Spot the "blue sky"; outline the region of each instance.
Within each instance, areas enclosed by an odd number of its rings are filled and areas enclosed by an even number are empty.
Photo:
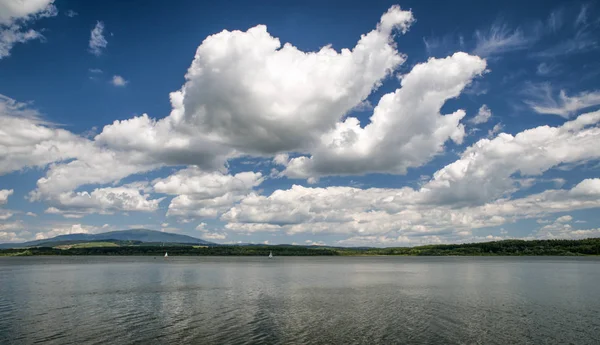
[[[80,232],[98,232],[139,227],[186,234],[221,243],[253,242],[343,245],[395,246],[496,240],[506,238],[580,238],[600,236],[600,219],[596,216],[600,203],[600,85],[600,7],[592,2],[544,1],[488,3],[467,1],[280,2],[208,4],[192,1],[83,2],[54,0],[0,1],[0,242],[15,242]]]

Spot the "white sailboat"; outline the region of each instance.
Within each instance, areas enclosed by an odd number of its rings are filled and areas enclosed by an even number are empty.
[[[270,251],[270,253],[268,257],[270,258],[268,259],[272,259],[273,258],[272,251]]]
[[[168,254],[166,251],[164,257],[167,258],[168,258]]]

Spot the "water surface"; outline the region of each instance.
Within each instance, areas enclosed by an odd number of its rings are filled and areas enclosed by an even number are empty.
[[[277,257],[271,260],[259,257],[136,257],[0,257],[0,344],[247,344],[254,343],[277,344],[600,344],[600,258],[397,257]]]

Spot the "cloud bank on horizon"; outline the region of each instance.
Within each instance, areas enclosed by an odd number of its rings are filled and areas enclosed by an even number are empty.
[[[206,36],[197,49],[180,88],[169,93],[170,112],[117,117],[112,123],[95,123],[82,133],[71,130],[63,115],[40,111],[32,100],[11,98],[11,87],[4,87],[0,99],[0,242],[14,242],[80,232],[97,232],[137,226],[180,232],[219,242],[315,243],[384,246],[483,241],[510,238],[583,238],[600,236],[600,219],[593,214],[600,206],[600,87],[593,77],[587,89],[577,89],[549,78],[570,66],[560,60],[563,55],[596,54],[599,47],[592,33],[599,32],[600,20],[591,18],[588,6],[575,13],[570,24],[556,12],[531,27],[512,27],[500,22],[474,32],[469,48],[464,37],[422,38],[428,57],[408,63],[413,47],[401,44],[417,24],[416,12],[393,4],[352,47],[337,49],[328,44],[317,50],[306,50],[273,36],[264,24],[244,30],[224,30]],[[0,71],[16,50],[15,45],[29,45],[42,34],[30,27],[42,18],[57,17],[59,3],[50,0],[28,0],[17,6],[11,0],[0,0]],[[113,93],[144,87],[143,83],[116,74],[126,67],[106,64],[85,66],[90,84],[104,76]],[[93,54],[92,65],[120,46],[109,44],[103,21],[95,20],[79,50]],[[528,81],[526,68],[494,77],[508,54],[515,53],[535,64]],[[582,44],[570,46],[555,35],[573,36]],[[513,90],[513,99],[508,99],[495,88]],[[86,11],[66,9],[81,19]]]

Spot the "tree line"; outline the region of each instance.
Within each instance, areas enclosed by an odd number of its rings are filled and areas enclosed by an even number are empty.
[[[578,240],[508,240],[491,242],[460,244],[430,245],[414,247],[366,248],[352,248],[281,245],[275,246],[260,245],[238,246],[223,245],[204,247],[177,244],[165,246],[147,245],[143,243],[134,245],[123,245],[116,247],[76,247],[64,249],[53,247],[37,247],[0,250],[0,256],[55,255],[122,255],[163,256],[166,251],[171,256],[266,256],[271,252],[276,256],[341,256],[374,255],[436,256],[542,256],[546,255],[561,256],[586,255],[600,255],[600,238]]]

